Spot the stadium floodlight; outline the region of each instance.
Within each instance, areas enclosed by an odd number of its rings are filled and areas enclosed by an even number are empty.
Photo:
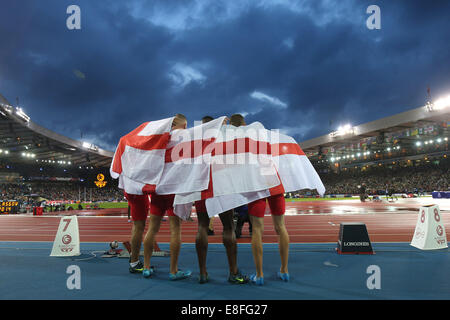
[[[416,146],[420,146],[423,144],[419,141],[417,141],[416,144]]]
[[[446,141],[448,141],[448,138],[446,137],[443,139]]]
[[[390,152],[391,150],[390,146],[389,148],[388,146],[387,151]]]
[[[433,140],[430,140],[428,141],[430,145],[431,144],[433,143]]]
[[[438,144],[439,143],[443,141],[441,140],[443,139],[439,138],[436,140]]]
[[[357,153],[357,157],[360,157],[361,155],[361,153]]]
[[[28,122],[30,121],[30,117],[24,112],[23,111],[21,108],[17,107],[16,110],[16,115],[18,116],[25,121]]]
[[[332,156],[331,161],[334,162],[335,160],[334,156],[333,158]]]
[[[450,95],[446,97],[444,97],[439,99],[433,103],[433,110],[441,110],[445,108],[450,106]]]
[[[9,154],[9,151],[7,150],[5,150],[5,154]]]
[[[330,135],[332,137],[340,136],[349,134],[353,134],[354,133],[354,129],[350,124],[346,124],[346,125],[338,127],[337,131],[331,132]]]

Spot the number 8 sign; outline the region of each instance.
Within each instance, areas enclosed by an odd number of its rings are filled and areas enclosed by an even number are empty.
[[[437,223],[438,222],[440,221],[440,216],[438,211],[435,207],[434,212],[434,217]]]

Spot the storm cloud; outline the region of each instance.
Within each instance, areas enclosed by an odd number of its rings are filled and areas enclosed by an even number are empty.
[[[360,124],[424,105],[427,100],[427,86],[431,88],[433,99],[450,92],[450,23],[448,19],[449,1],[287,1],[275,0],[245,1],[78,1],[47,0],[3,2],[0,6],[0,93],[15,105],[17,96],[22,109],[37,123],[72,138],[87,140],[111,151],[121,137],[143,122],[168,117],[176,113],[186,114],[190,125],[206,115],[217,116],[244,113],[248,122],[259,121],[270,129],[280,129],[301,141],[325,134],[345,123]],[[69,30],[66,25],[68,5],[77,4],[81,11],[81,30]],[[368,5],[379,5],[381,12],[381,29],[369,30],[366,25]]]

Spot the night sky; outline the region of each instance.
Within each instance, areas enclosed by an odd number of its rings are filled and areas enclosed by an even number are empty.
[[[0,2],[0,93],[15,105],[17,96],[20,105],[33,121],[47,128],[75,139],[91,142],[113,152],[120,137],[144,122],[169,117],[177,113],[185,113],[191,126],[205,115],[218,116],[244,113],[248,122],[259,121],[268,129],[279,129],[301,142],[327,133],[346,123],[356,125],[422,106],[427,102],[427,87],[431,88],[433,100],[450,93],[450,1],[283,1],[279,0],[253,1],[240,0],[182,1],[118,1],[17,0]],[[81,30],[69,30],[66,25],[68,5],[77,4],[81,11]],[[381,29],[368,29],[365,22],[371,14],[365,10],[371,5],[380,6]]]

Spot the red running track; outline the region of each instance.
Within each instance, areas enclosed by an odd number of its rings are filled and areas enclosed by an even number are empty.
[[[420,206],[438,202],[440,207],[442,220],[446,230],[447,239],[450,239],[450,200],[418,199],[401,199],[394,203],[375,203],[369,202],[363,203],[354,200],[332,201],[286,202],[286,224],[291,243],[311,243],[336,242],[338,238],[339,226],[340,222],[361,222],[366,224],[372,242],[410,242],[414,232]],[[63,212],[65,214],[76,214],[78,218],[81,242],[92,242],[129,241],[132,223],[128,223],[126,209]],[[60,221],[61,216],[2,215],[0,219],[0,241],[53,241]],[[197,222],[194,214],[194,221],[183,222],[182,229],[182,242],[187,243],[194,243],[197,230]],[[269,211],[264,224],[264,243],[277,243],[277,236],[274,230]],[[214,218],[214,224],[215,236],[209,236],[209,243],[220,243],[222,228],[220,219]],[[164,221],[156,240],[162,243],[169,242],[169,223]],[[248,233],[248,224],[245,224],[242,238],[238,239],[238,243],[249,243],[251,239]]]

